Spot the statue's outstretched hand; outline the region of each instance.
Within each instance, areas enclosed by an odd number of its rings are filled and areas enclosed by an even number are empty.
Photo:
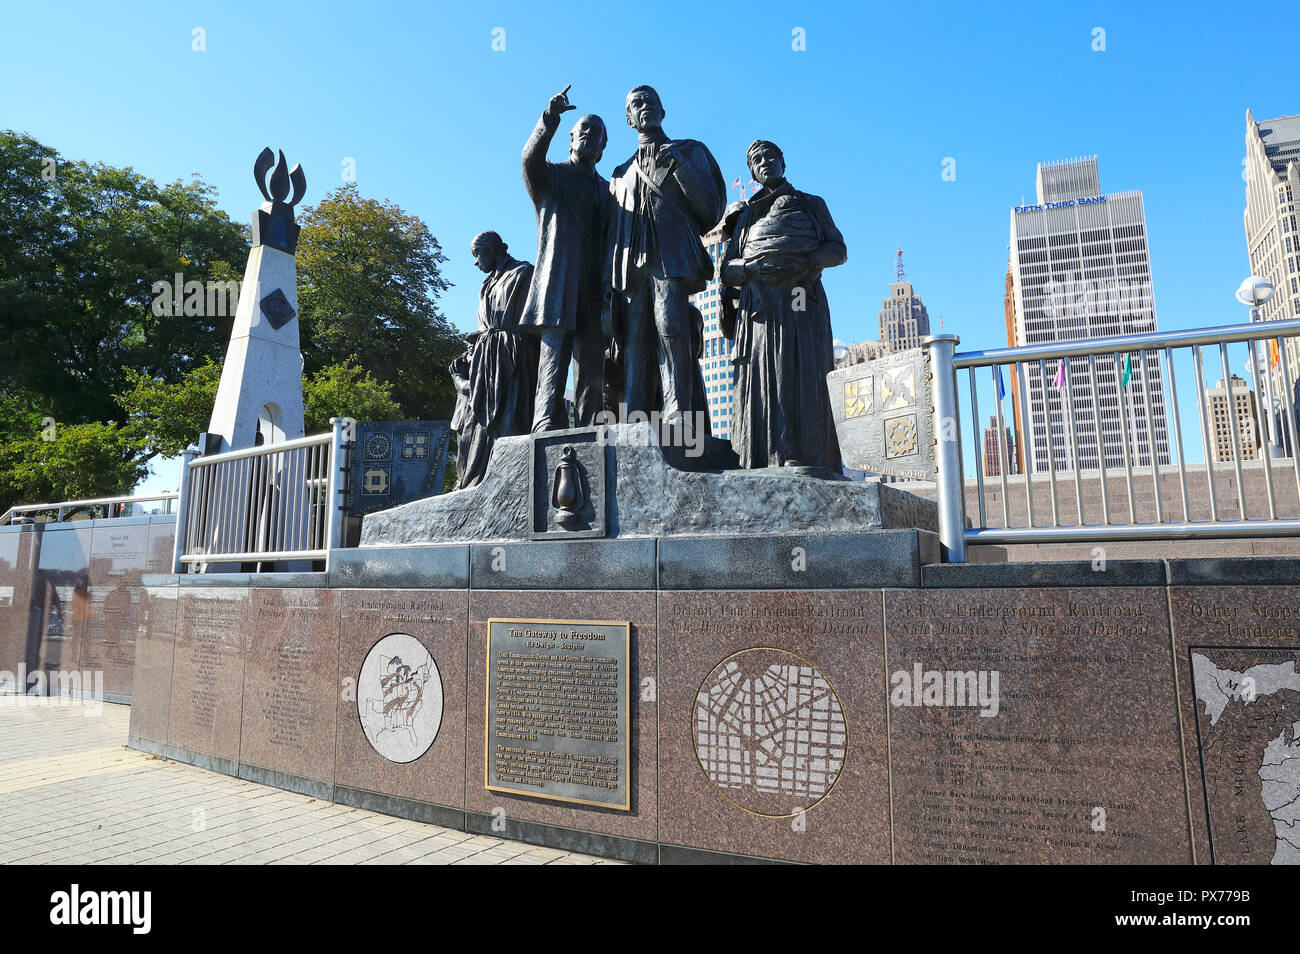
[[[570,104],[567,95],[572,84],[568,84],[565,89],[551,98],[546,111],[548,116],[554,119],[559,117],[563,113],[577,108]]]

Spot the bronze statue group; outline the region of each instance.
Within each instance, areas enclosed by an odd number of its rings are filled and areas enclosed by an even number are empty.
[[[570,427],[563,393],[571,364],[574,368],[574,423],[580,427],[611,421],[647,420],[654,415],[680,429],[709,431],[708,398],[699,363],[703,345],[703,317],[689,297],[705,289],[716,271],[702,238],[720,226],[726,248],[716,269],[721,289],[719,328],[733,344],[735,412],[731,443],[742,468],[801,467],[839,475],[841,463],[825,379],[834,366],[830,316],[820,272],[846,261],[846,246],[822,199],[795,189],[786,181],[784,157],[775,144],[759,139],[748,149],[748,166],[760,189],[746,201],[726,206],[726,187],[719,167],[703,142],[669,139],[662,129],[665,110],[655,89],[642,85],[628,93],[625,118],[638,135],[637,151],[606,180],[595,170],[607,143],[607,129],[598,115],[582,115],[571,128],[568,160],[551,163],[546,154],[564,113],[574,109],[564,91],[552,97],[522,152],[523,180],[538,217],[536,266],[512,258],[499,234],[488,230],[474,237],[471,248],[476,266],[486,275],[480,290],[477,328],[450,369],[459,397],[452,425],[459,435],[458,489],[476,485],[485,477],[493,444],[499,438]]]

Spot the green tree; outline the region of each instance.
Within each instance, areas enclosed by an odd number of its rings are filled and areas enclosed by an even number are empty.
[[[147,460],[157,456],[168,458],[175,457],[194,442],[210,421],[221,374],[221,364],[210,359],[186,375],[181,381],[173,383],[135,371],[126,372],[131,387],[116,399],[127,415],[127,431],[138,443]]]
[[[220,374],[220,365],[210,359],[174,384],[136,371],[123,371],[129,388],[115,399],[126,421],[59,423],[39,404],[23,393],[0,400],[0,433],[7,435],[0,447],[0,512],[15,504],[49,502],[90,497],[124,495],[148,475],[150,462],[157,456],[174,457],[190,444],[209,421]]]
[[[157,283],[223,283],[239,279],[248,251],[247,231],[217,208],[215,191],[198,178],[161,185],[131,169],[69,160],[31,136],[0,129],[0,511],[13,504],[125,493],[146,474],[152,458],[175,456],[207,427],[235,309],[233,297],[222,310],[168,308]],[[331,415],[368,420],[450,417],[455,398],[444,369],[464,344],[438,311],[437,298],[449,285],[439,272],[445,256],[424,222],[391,203],[362,198],[354,185],[337,190],[300,214],[303,230],[298,249],[299,306],[305,367],[304,391],[308,433],[326,431]]]
[[[248,250],[243,228],[217,208],[214,190],[197,178],[161,186],[131,169],[68,160],[30,136],[0,130],[0,317],[0,389],[33,395],[59,423],[124,422],[124,413],[113,397],[127,388],[126,368],[174,382],[223,350],[233,318],[233,306],[223,314],[178,315],[154,313],[155,282],[172,282],[178,272],[188,281],[224,281],[237,276]]]
[[[221,364],[208,360],[175,383],[138,372],[126,371],[129,388],[116,399],[126,418],[124,425],[113,422],[58,425],[10,396],[0,400],[0,426],[11,426],[10,438],[0,445],[0,513],[16,503],[33,503],[125,494],[148,474],[150,462],[156,457],[173,458],[193,443],[209,422],[220,379]],[[363,421],[396,420],[403,416],[386,382],[377,381],[353,360],[320,369],[303,380],[306,432],[313,435],[330,430],[329,417],[344,416]]]
[[[114,422],[92,422],[83,424],[56,425],[45,430],[43,435],[12,438],[0,445],[0,513],[17,503],[38,503],[123,495],[148,474],[147,456],[137,438]]]
[[[366,371],[389,384],[403,415],[414,419],[449,419],[455,396],[445,368],[463,348],[463,339],[438,310],[438,296],[450,285],[440,272],[445,255],[425,223],[392,203],[363,198],[354,182],[327,194],[317,205],[305,208],[300,217],[302,228],[298,249],[299,317],[307,372],[353,359]]]
[[[377,421],[398,420],[402,419],[402,410],[392,396],[390,386],[385,382],[377,381],[353,360],[333,364],[305,377],[304,382],[305,428],[310,435],[330,431],[330,417],[349,417],[359,421]]]

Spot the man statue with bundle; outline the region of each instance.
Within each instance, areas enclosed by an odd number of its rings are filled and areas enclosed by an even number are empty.
[[[700,418],[707,433],[708,413],[693,385],[698,366],[692,351],[692,313],[688,296],[705,288],[714,274],[714,265],[701,239],[721,219],[726,199],[725,182],[710,151],[698,140],[670,140],[661,127],[665,111],[655,89],[640,85],[627,94],[626,120],[638,133],[638,151],[615,170],[609,186],[615,202],[610,229],[610,302],[602,322],[616,338],[623,360],[625,414],[654,412],[661,404],[664,418],[691,426]]]

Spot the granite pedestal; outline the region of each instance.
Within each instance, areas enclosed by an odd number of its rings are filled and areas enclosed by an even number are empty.
[[[1291,757],[1295,750],[1300,578],[1293,561],[1120,561],[1096,571],[1091,564],[940,565],[926,562],[935,542],[925,531],[849,534],[449,544],[338,551],[327,574],[145,577],[135,675],[132,745],[343,802],[469,830],[648,863],[1066,863],[1163,864],[1291,861]],[[489,619],[600,621],[629,623],[629,807],[576,804],[486,788]],[[383,702],[375,698],[374,673],[398,675],[413,690]],[[409,714],[377,721],[375,711]]]

